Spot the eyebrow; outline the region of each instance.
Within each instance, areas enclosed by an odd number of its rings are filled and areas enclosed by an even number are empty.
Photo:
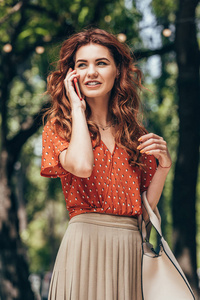
[[[96,61],[105,60],[109,62],[110,62],[109,59],[102,57],[103,58],[99,58],[94,61]],[[87,62],[87,60],[83,59],[78,59],[75,63],[83,62]]]

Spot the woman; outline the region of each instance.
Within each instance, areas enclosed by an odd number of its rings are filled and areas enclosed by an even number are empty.
[[[147,132],[139,122],[137,116],[140,102],[138,92],[141,87],[141,73],[132,60],[129,50],[112,35],[100,29],[89,29],[74,35],[62,44],[58,69],[48,77],[48,91],[52,98],[52,107],[47,113],[48,121],[44,128],[43,135],[43,150],[41,176],[61,177],[62,187],[70,217],[69,225],[59,250],[53,272],[49,294],[49,299],[54,300],[74,299],[91,300],[99,299],[104,300],[118,299],[131,300],[141,300],[141,241],[137,218],[141,213],[146,220],[145,211],[142,211],[141,194],[145,190],[151,207],[155,208],[159,200],[167,174],[171,166],[171,160],[166,143],[162,137]],[[77,94],[74,87],[74,78],[78,79],[82,100]],[[159,163],[157,168],[155,157]]]

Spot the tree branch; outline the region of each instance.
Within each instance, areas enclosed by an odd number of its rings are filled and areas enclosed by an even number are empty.
[[[46,102],[35,115],[28,117],[26,121],[21,125],[21,129],[11,140],[7,141],[7,148],[9,152],[13,158],[12,165],[15,163],[19,154],[21,149],[28,139],[35,133],[36,133],[42,124],[42,118],[45,110],[50,107],[50,102]]]
[[[23,4],[23,1],[21,1],[15,5],[11,8],[7,14],[8,15],[3,16],[0,20],[0,25],[1,25],[6,21],[8,21],[6,20],[10,18],[9,17],[20,10]]]
[[[26,5],[27,8],[31,10],[33,10],[40,13],[44,13],[50,17],[51,18],[55,20],[59,20],[60,18],[60,16],[56,13],[54,12],[56,11],[49,10],[45,7],[38,5],[35,4],[35,5],[29,3],[29,4]]]
[[[39,5],[35,5],[28,3],[26,3],[26,8],[36,11],[40,13],[44,13],[55,20],[59,20],[60,18],[58,14],[53,11],[49,10],[45,7],[43,7]],[[9,19],[9,17],[20,10],[24,3],[23,2],[25,1],[21,1],[15,5],[11,8],[10,8],[8,13],[0,19],[0,25],[1,25]]]
[[[36,40],[35,43],[31,44],[25,45],[24,49],[17,53],[16,51],[15,54],[14,61],[18,64],[22,62],[28,58],[30,54],[32,54],[37,46],[45,46],[53,44],[54,42],[58,42],[59,40],[66,39],[74,32],[74,27],[70,24],[65,24],[65,28],[61,26],[61,30],[53,38],[53,40],[49,41],[45,41],[41,38]]]
[[[99,21],[101,14],[103,6],[102,5],[102,1],[100,0],[98,0],[95,6],[94,15],[91,21],[89,22],[92,24],[97,24]]]
[[[174,43],[170,43],[166,45],[161,48],[152,50],[149,49],[145,50],[136,50],[135,52],[133,51],[134,52],[134,56],[136,59],[137,60],[144,59],[142,58],[147,58],[154,55],[162,55],[170,52],[175,50],[175,46]]]

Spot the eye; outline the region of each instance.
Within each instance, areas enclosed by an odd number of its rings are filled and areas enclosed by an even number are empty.
[[[99,61],[98,64],[98,65],[102,66],[107,65],[107,63],[103,61]]]
[[[81,63],[77,65],[78,68],[82,68],[86,67],[86,63]]]

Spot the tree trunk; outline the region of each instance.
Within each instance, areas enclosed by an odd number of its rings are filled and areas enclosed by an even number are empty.
[[[10,55],[4,58],[4,63],[1,65],[4,72],[4,76],[1,85],[0,101],[1,105],[1,136],[0,159],[0,300],[10,300],[14,299],[19,300],[30,300],[34,299],[28,278],[29,275],[28,270],[28,266],[24,249],[23,249],[19,234],[19,227],[17,213],[17,202],[13,192],[11,181],[13,170],[13,166],[15,161],[15,157],[18,153],[15,146],[9,148],[9,142],[7,139],[7,134],[8,130],[7,125],[7,104],[9,92],[8,82],[11,82],[13,75],[13,69],[11,64]]]
[[[196,188],[198,171],[199,155],[199,140],[200,112],[199,101],[200,97],[199,76],[199,52],[197,40],[197,35],[195,21],[195,10],[199,0],[179,0],[179,7],[176,22],[176,32],[175,45],[178,68],[178,77],[177,81],[179,101],[179,117],[180,121],[178,154],[176,163],[173,193],[173,206],[174,246],[175,254],[181,265],[193,288],[198,291],[197,273],[196,246]]]
[[[16,203],[15,198],[12,192],[11,186],[7,175],[7,166],[9,157],[8,153],[4,148],[1,153],[0,162],[0,299],[3,300],[13,300],[11,299],[23,300],[25,299],[30,300],[34,299],[33,293],[32,293],[28,279],[28,274],[29,276],[25,253],[21,244],[18,227]]]

